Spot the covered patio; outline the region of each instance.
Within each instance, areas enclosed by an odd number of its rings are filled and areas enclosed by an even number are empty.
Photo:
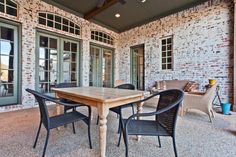
[[[236,0],[230,0],[89,0],[0,0],[0,133],[0,156],[8,157],[21,156],[41,156],[46,132],[42,129],[36,149],[32,148],[39,121],[42,125],[42,112],[39,111],[40,101],[35,99],[26,89],[36,90],[36,95],[41,93],[49,109],[50,117],[63,113],[63,106],[69,105],[67,101],[91,106],[92,112],[91,117],[85,108],[66,106],[74,112],[81,112],[83,120],[86,125],[72,121],[67,121],[75,124],[76,134],[72,134],[71,125],[53,130],[50,136],[46,156],[94,156],[111,157],[125,156],[125,145],[122,138],[120,147],[117,146],[119,135],[117,131],[118,126],[125,134],[126,119],[134,113],[129,109],[121,109],[125,105],[131,105],[138,114],[142,112],[158,112],[158,107],[162,102],[161,93],[170,90],[182,91],[183,97],[179,96],[175,103],[171,102],[166,103],[177,105],[176,114],[177,122],[175,131],[175,120],[173,120],[173,128],[178,152],[178,156],[234,156],[236,152],[234,148],[236,143],[234,139],[236,134],[235,123],[236,97],[236,33]],[[175,156],[171,140],[167,137],[161,137],[162,147],[159,147],[157,138],[149,137],[141,137],[137,136],[138,142],[133,135],[129,137],[129,156],[147,157],[160,156]],[[86,124],[91,127],[91,136],[93,149],[89,149]],[[230,105],[230,112],[221,110],[221,104]],[[138,102],[153,95],[157,93],[157,96],[144,102]],[[119,88],[120,85],[131,85],[132,91],[128,88]],[[71,84],[65,89],[58,84]],[[119,107],[119,111],[111,110],[115,107]],[[64,101],[59,108],[59,101]],[[167,99],[172,101],[175,97]],[[140,120],[138,115],[136,121]]]

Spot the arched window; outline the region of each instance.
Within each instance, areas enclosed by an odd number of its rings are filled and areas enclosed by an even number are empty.
[[[80,26],[75,24],[75,23],[70,20],[67,19],[63,17],[56,15],[55,15],[51,13],[40,12],[38,15],[38,23],[45,26],[50,27],[67,32],[78,35],[80,35]]]
[[[15,1],[9,0],[0,0],[0,12],[10,15],[17,17],[17,9],[18,7],[17,3],[13,2]]]
[[[108,44],[113,45],[114,45],[114,39],[109,35],[105,33],[98,31],[91,31],[91,39],[94,40]]]

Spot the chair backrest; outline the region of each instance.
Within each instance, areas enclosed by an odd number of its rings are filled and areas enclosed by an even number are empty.
[[[48,129],[50,124],[48,111],[45,101],[43,94],[42,94],[38,92],[27,88],[26,91],[32,94],[32,96],[33,94],[38,103],[40,111],[40,116],[41,120],[44,125],[46,129]]]
[[[171,89],[169,90],[163,91],[159,93],[160,97],[159,98],[158,106],[157,107],[157,111],[164,108],[169,107],[170,107],[170,109],[156,116],[156,121],[162,125],[168,132],[169,134],[173,135],[175,132],[175,127],[177,118],[177,114],[179,109],[179,107],[182,103],[183,98],[184,94],[183,91],[176,89]]]
[[[124,89],[135,90],[135,86],[132,84],[121,84],[121,85],[114,87],[120,89]]]
[[[72,87],[76,87],[78,86],[74,83],[69,83],[65,82],[63,83],[59,83],[55,85],[55,88],[67,88]]]

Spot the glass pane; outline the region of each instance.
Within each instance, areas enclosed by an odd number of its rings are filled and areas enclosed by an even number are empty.
[[[52,14],[47,14],[47,19],[53,20],[54,19]]]
[[[55,23],[55,28],[61,30],[61,24],[57,23]]]
[[[75,32],[76,35],[80,35],[80,30],[76,29]]]
[[[71,51],[73,52],[77,52],[77,44],[75,43],[71,43]]]
[[[70,62],[63,62],[63,71],[70,71]]]
[[[166,63],[166,58],[162,58],[162,63]]]
[[[76,77],[76,73],[72,72],[71,75],[71,81],[77,81]]]
[[[15,8],[17,8],[17,7],[16,3],[12,2],[11,0],[7,0],[6,3],[6,4]]]
[[[58,21],[56,22],[61,23],[61,17],[57,16],[55,16],[55,21]]]
[[[167,62],[170,63],[171,63],[172,59],[170,56],[168,59],[167,57]]]
[[[0,12],[6,13],[5,12],[5,10],[4,5],[0,4]]]
[[[14,93],[14,86],[15,85],[11,84],[2,83],[0,86],[0,97],[4,97],[13,96],[14,95],[13,91]]]
[[[39,24],[46,25],[46,19],[40,18],[39,19]]]
[[[52,27],[53,27],[53,21],[47,20],[47,26]]]
[[[162,52],[162,57],[166,57],[166,52]]]
[[[50,50],[50,59],[55,60],[57,60],[57,50]]]
[[[64,53],[63,56],[63,61],[66,62],[70,61],[70,53]]]
[[[71,71],[76,71],[76,63],[71,63]]]
[[[51,73],[50,71],[50,82],[54,83],[54,85],[57,81],[57,72],[56,71],[52,71]]]
[[[50,60],[50,71],[55,72],[57,71],[57,61],[54,61]]]
[[[162,66],[163,71],[164,70],[166,69],[166,65],[164,63]]]
[[[166,51],[166,46],[162,46],[162,51]]]
[[[48,37],[40,36],[40,47],[48,47]]]
[[[14,69],[14,58],[12,57],[6,56],[2,56],[0,57],[1,59],[1,68],[4,69]]]
[[[39,86],[39,91],[43,93],[45,93],[49,92],[49,83],[40,83]]]
[[[68,20],[63,18],[63,24],[68,26],[69,22]]]
[[[167,44],[171,44],[172,42],[172,38],[168,38],[167,40]]]
[[[168,51],[167,54],[167,56],[172,56],[171,53],[171,51]]]
[[[44,59],[49,59],[48,53],[48,49],[44,48],[39,48],[39,58]]]
[[[14,40],[14,33],[13,29],[8,28],[4,27],[1,27],[1,39],[4,39],[12,41]]]
[[[50,48],[58,49],[57,48],[57,39],[51,38],[50,39]]]
[[[0,54],[9,55],[14,55],[13,44],[7,41],[0,41]]]
[[[14,79],[14,71],[12,70],[1,70],[1,81],[7,83],[5,82],[9,83],[12,83]]]
[[[39,16],[42,17],[46,18],[46,13],[39,13]]]
[[[63,31],[69,32],[68,31],[68,26],[63,25]]]
[[[70,33],[73,33],[74,35],[74,30],[75,32],[74,28],[70,27]]]
[[[168,64],[167,67],[168,69],[172,69],[172,65],[170,64]]]
[[[70,42],[68,42],[64,41],[64,51],[70,51]]]
[[[17,10],[14,8],[8,7],[7,5],[6,9],[6,13],[10,15],[17,16]]]
[[[74,62],[76,62],[76,53],[72,53],[72,58],[70,59]]]
[[[169,44],[167,47],[167,50],[171,50],[172,48],[171,44],[170,46]]]
[[[39,71],[49,70],[48,69],[48,60],[44,60],[40,59],[39,62]]]
[[[48,82],[49,80],[49,76],[48,71],[39,71],[39,81],[42,82]]]
[[[166,39],[163,39],[162,41],[162,45],[165,45],[166,43]]]
[[[64,82],[70,82],[71,80],[70,76],[70,72],[68,71],[64,71],[63,74]]]

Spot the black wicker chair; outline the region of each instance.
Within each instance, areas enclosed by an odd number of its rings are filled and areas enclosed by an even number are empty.
[[[160,136],[170,136],[172,137],[175,156],[177,157],[177,153],[175,141],[175,129],[177,117],[178,109],[182,102],[184,94],[182,91],[175,89],[170,89],[172,90],[168,90],[158,93],[156,93],[149,97],[139,102],[143,102],[155,96],[160,95],[159,100],[156,111],[155,112],[147,113],[141,113],[135,114],[131,116],[127,119],[122,119],[121,124],[122,122],[122,127],[124,140],[126,151],[126,157],[128,157],[128,135],[132,135],[153,136],[158,136],[159,147],[161,147]],[[155,120],[137,120],[134,118],[139,117],[149,117],[151,116],[155,116]]]
[[[42,123],[43,124],[47,131],[47,134],[45,143],[42,156],[43,157],[45,156],[46,149],[47,147],[50,130],[58,127],[61,126],[72,123],[73,128],[73,132],[75,133],[75,129],[74,122],[82,120],[86,124],[88,125],[88,134],[90,149],[92,149],[91,138],[90,133],[91,113],[91,107],[87,106],[88,108],[88,116],[86,116],[80,112],[74,111],[51,117],[49,117],[48,110],[45,101],[49,101],[65,106],[71,106],[71,104],[68,104],[60,101],[60,99],[55,98],[51,97],[30,89],[26,89],[26,91],[34,95],[39,105],[40,113],[40,122],[36,137],[33,147],[34,149],[36,146],[37,142],[41,128]]]
[[[122,109],[129,107],[132,107],[132,111],[134,115],[134,104],[132,103],[128,104],[126,104],[121,106],[115,107],[110,109],[110,111],[112,111],[118,114],[119,116],[119,122],[118,133],[120,133],[121,125],[122,113]],[[115,87],[115,88],[122,89],[135,90],[135,86],[131,84],[122,84],[120,85]],[[97,118],[97,125],[99,121],[99,115]],[[119,146],[119,141],[118,144]]]
[[[65,114],[68,110],[73,109],[71,110],[75,111],[77,106],[78,107],[81,105],[76,102],[69,100],[65,99],[61,99],[62,102],[68,103],[72,105],[73,106],[64,106],[64,112]],[[76,84],[72,83],[69,83],[65,82],[63,83],[59,83],[55,85],[55,88],[64,88],[77,87]]]

